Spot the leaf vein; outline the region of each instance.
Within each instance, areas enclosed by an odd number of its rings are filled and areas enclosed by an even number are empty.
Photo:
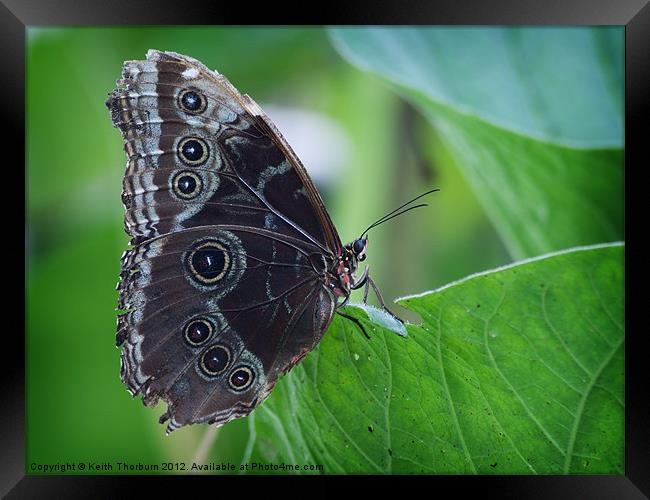
[[[461,445],[473,473],[476,475],[477,471],[465,442],[463,434],[459,423],[457,414],[447,381],[442,358],[441,342],[442,330],[442,306],[439,310],[437,326],[438,333],[437,338],[437,351],[438,363],[440,368],[441,378],[443,382],[443,387],[445,390],[445,394],[448,400],[455,428],[458,434]]]
[[[625,337],[622,337],[617,344],[610,352],[593,375],[579,403],[576,417],[574,420],[565,457],[564,470],[564,474],[568,473],[572,460],[576,436],[587,400],[597,380],[604,369],[609,363],[615,354],[622,345]]]
[[[559,333],[552,324],[548,315],[546,303],[546,297],[551,287],[547,286],[542,294],[542,307],[543,315],[545,322],[553,333],[562,346],[577,365],[591,378],[591,373],[574,354],[568,347],[564,341]]]
[[[535,416],[530,409],[521,396],[511,383],[499,368],[493,355],[491,348],[489,347],[488,336],[489,323],[492,318],[497,312],[503,302],[506,295],[506,290],[504,290],[501,299],[491,316],[485,321],[484,336],[484,342],[488,357],[493,367],[513,393],[531,419],[555,447],[564,456],[564,451],[549,432],[544,427]]]

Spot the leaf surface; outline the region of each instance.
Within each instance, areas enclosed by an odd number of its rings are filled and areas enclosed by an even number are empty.
[[[415,105],[433,124],[471,185],[512,255],[519,259],[570,247],[623,239],[623,30],[618,28],[336,28],[329,31],[337,50],[353,65],[379,76]]]
[[[624,403],[623,244],[612,244],[572,249],[470,277],[432,292],[401,299],[398,303],[418,313],[424,321],[420,326],[408,325],[408,337],[402,337],[369,320],[362,308],[348,307],[345,311],[362,320],[372,338],[368,341],[351,322],[337,316],[318,348],[281,380],[267,402],[254,412],[255,448],[267,461],[297,464],[324,464],[324,473],[537,474],[592,473],[622,474],[623,470]]]

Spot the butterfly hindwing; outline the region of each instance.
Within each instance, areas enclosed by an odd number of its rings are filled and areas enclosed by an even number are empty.
[[[249,97],[240,95],[224,77],[211,71],[197,61],[177,54],[149,51],[146,61],[126,61],[119,85],[107,102],[115,125],[122,131],[128,160],[123,185],[126,230],[135,246],[122,256],[117,343],[121,345],[122,379],[133,395],[141,394],[145,403],[152,405],[162,398],[168,403],[169,430],[196,422],[223,422],[247,414],[269,394],[279,375],[289,369],[317,344],[335,312],[336,298],[323,283],[323,275],[331,265],[340,242],[315,189],[301,164],[272,123]]]
[[[122,306],[127,312],[120,317],[121,331],[126,332],[122,355],[125,382],[133,394],[142,393],[148,404],[155,404],[160,396],[166,399],[172,408],[172,426],[217,418],[200,413],[207,407],[228,411],[230,405],[225,403],[234,394],[249,405],[236,411],[250,411],[261,395],[266,393],[286,366],[285,359],[300,355],[304,349],[310,350],[318,342],[333,313],[334,300],[324,288],[318,285],[319,278],[308,257],[313,248],[296,240],[237,226],[207,226],[163,236],[141,244],[124,264]],[[224,347],[229,353],[230,361],[224,376],[210,376],[203,367],[205,353],[216,346]],[[240,363],[250,370],[256,384],[244,393],[239,393],[228,385],[228,377]],[[216,257],[221,253],[218,267],[202,273],[200,253],[206,249]],[[210,333],[203,339],[191,335],[197,327]]]

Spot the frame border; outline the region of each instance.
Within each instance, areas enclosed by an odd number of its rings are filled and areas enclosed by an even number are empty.
[[[304,12],[292,11],[296,22],[302,24],[345,24],[510,25],[625,25],[625,163],[640,166],[646,138],[639,125],[648,115],[650,78],[650,0],[574,0],[563,2],[549,1],[544,4],[531,0],[500,0],[496,5],[475,0],[460,2],[452,0],[412,0],[407,4],[395,1],[383,5],[380,11],[362,3],[334,2],[327,14],[318,19]],[[35,26],[135,25],[198,25],[288,23],[288,17],[273,4],[258,5],[253,12],[245,4],[242,9],[229,3],[227,12],[218,4],[200,0],[182,4],[168,0],[159,0],[153,10],[149,2],[119,0],[110,2],[63,0],[0,0],[0,37],[5,73],[3,91],[0,95],[5,124],[14,125],[7,131],[10,145],[23,144],[23,150],[12,146],[6,151],[17,155],[16,163],[25,165],[25,212],[27,206],[25,109],[26,29]],[[650,427],[649,423],[650,407],[648,396],[643,344],[639,333],[626,339],[625,364],[625,476],[407,476],[409,483],[423,481],[453,488],[455,494],[475,491],[479,493],[496,492],[503,498],[643,498],[650,494]],[[127,492],[144,480],[147,487],[169,488],[180,484],[175,476],[25,476],[25,345],[27,330],[25,323],[25,339],[12,338],[17,345],[5,350],[14,354],[5,357],[1,384],[3,408],[0,430],[0,454],[4,467],[0,476],[0,494],[12,498],[87,496],[89,492],[98,497],[114,497]],[[404,481],[406,476],[373,476],[372,480],[377,486],[386,480]],[[326,476],[326,480],[350,484],[344,476]],[[225,482],[241,483],[237,478],[219,476],[220,487]],[[636,213],[627,204],[637,198],[627,195],[625,212]],[[213,480],[215,476],[198,476],[201,481]],[[626,286],[639,280],[633,274]],[[315,480],[300,476],[291,481]],[[258,476],[246,476],[246,481],[257,480]],[[26,281],[26,264],[22,279]],[[21,230],[26,231],[26,219]]]

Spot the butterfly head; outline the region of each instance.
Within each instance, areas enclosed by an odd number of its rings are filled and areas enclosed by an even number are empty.
[[[357,261],[364,261],[366,257],[366,251],[368,244],[368,239],[366,235],[365,237],[359,238],[350,244],[351,250],[355,257]]]
[[[353,272],[358,268],[358,263],[365,260],[366,256],[366,252],[368,244],[368,240],[367,236],[363,236],[345,245],[344,248],[342,259],[349,272]]]
[[[367,237],[361,237],[353,241],[344,245],[342,253],[339,257],[337,267],[334,274],[338,276],[338,287],[343,295],[348,295],[356,271],[360,261],[365,260],[368,243]]]

